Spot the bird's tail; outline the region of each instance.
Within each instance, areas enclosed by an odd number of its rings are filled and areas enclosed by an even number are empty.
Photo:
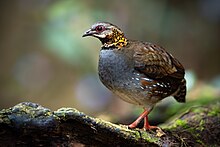
[[[174,97],[178,102],[183,103],[187,100],[185,99],[186,93],[186,80],[184,79],[182,79],[181,83],[177,91],[174,96]]]

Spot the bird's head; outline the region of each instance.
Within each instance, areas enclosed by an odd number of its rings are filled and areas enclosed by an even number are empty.
[[[99,22],[94,24],[93,24],[91,28],[84,33],[82,37],[91,36],[98,38],[101,42],[102,42],[103,46],[108,48],[111,47],[115,47],[120,48],[127,45],[127,40],[124,36],[124,33],[116,26],[110,23],[106,22]]]

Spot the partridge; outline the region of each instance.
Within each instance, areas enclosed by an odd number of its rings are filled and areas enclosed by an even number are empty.
[[[162,47],[152,43],[132,40],[126,38],[123,32],[117,26],[107,22],[98,22],[91,26],[91,28],[84,33],[82,37],[91,36],[96,37],[101,41],[102,45],[100,52],[99,57],[98,71],[101,82],[109,89],[123,100],[129,103],[140,106],[144,108],[144,112],[132,123],[129,126],[130,129],[136,128],[142,119],[144,119],[144,129],[149,130],[149,129],[158,128],[157,126],[151,126],[148,121],[148,115],[154,107],[156,103],[169,96],[173,96],[178,102],[183,103],[185,102],[186,88],[186,81],[184,78],[185,73],[184,68],[180,62],[169,53]]]

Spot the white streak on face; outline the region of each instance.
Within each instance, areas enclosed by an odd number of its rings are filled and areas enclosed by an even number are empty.
[[[105,38],[107,36],[104,34],[94,34],[94,36],[101,38]]]

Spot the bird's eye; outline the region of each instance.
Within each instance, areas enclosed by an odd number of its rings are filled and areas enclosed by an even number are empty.
[[[98,32],[101,32],[105,30],[105,27],[101,25],[98,26],[94,29]]]

